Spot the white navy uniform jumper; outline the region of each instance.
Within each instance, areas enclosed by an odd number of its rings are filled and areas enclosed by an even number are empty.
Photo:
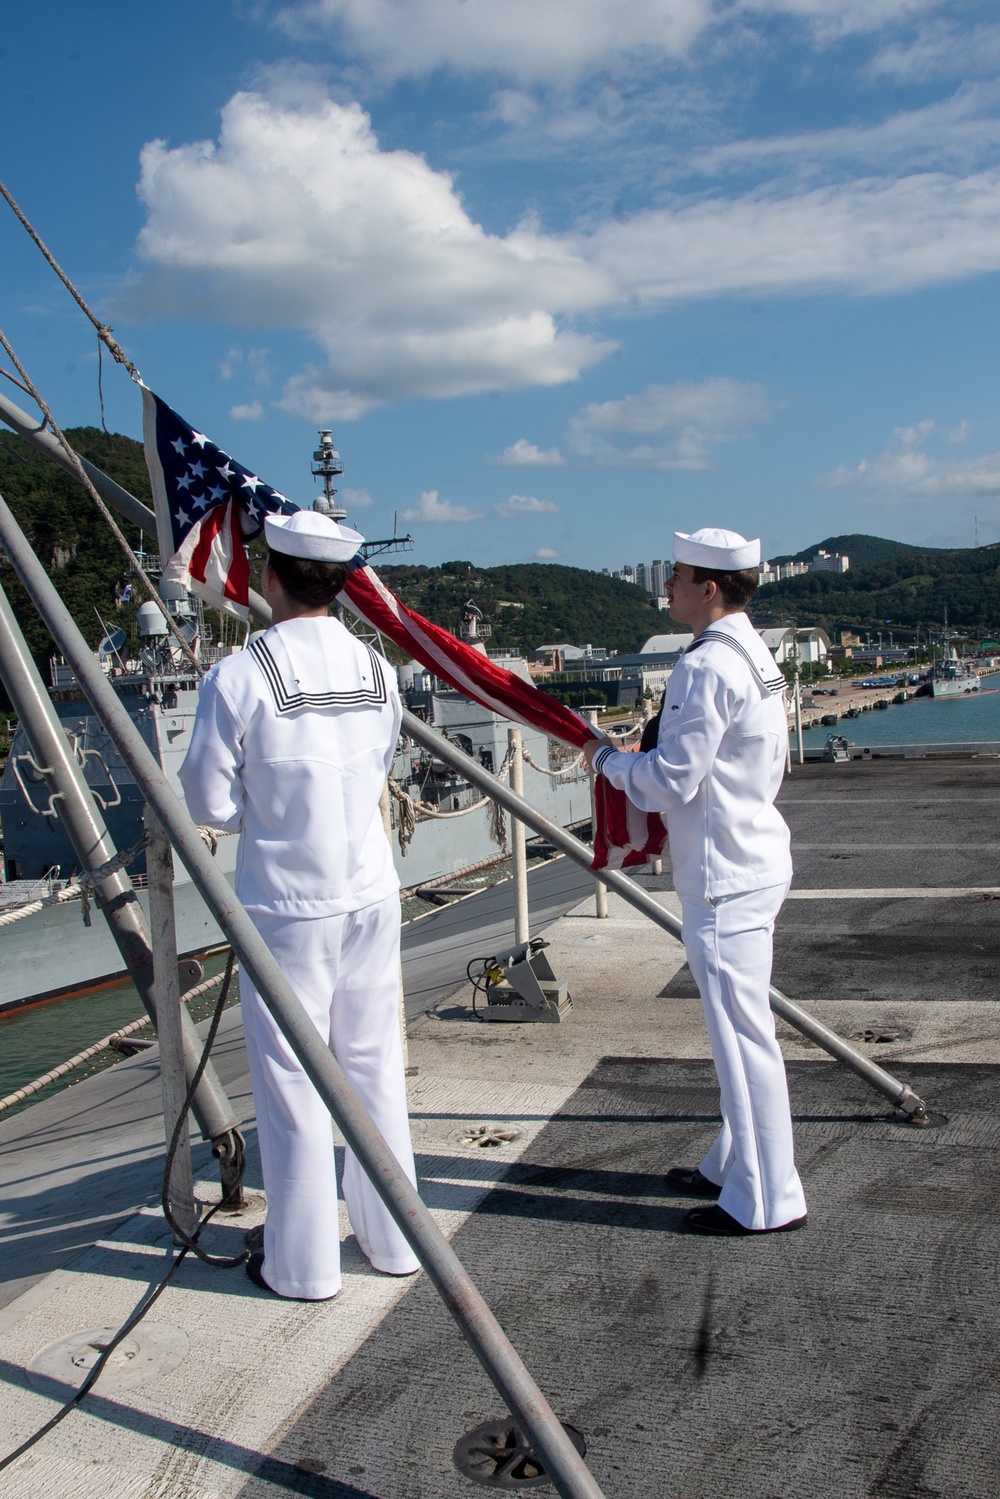
[[[400,919],[399,886],[379,807],[402,717],[394,675],[387,662],[331,617],[300,617],[281,622],[253,638],[247,650],[218,662],[202,680],[191,745],[180,775],[194,821],[240,834],[235,891],[365,1108],[415,1184],[398,1016]],[[286,1297],[322,1300],[340,1289],[339,1222],[331,1118],[245,972],[241,979],[242,1006],[267,1200],[263,1275],[273,1290]],[[376,1269],[402,1275],[419,1264],[349,1149],[342,1179],[350,1220],[360,1246]]]
[[[665,813],[676,890],[682,906],[684,945],[701,996],[721,1093],[722,1130],[698,1169],[722,1188],[718,1204],[747,1229],[773,1229],[806,1214],[805,1198],[795,1166],[786,1077],[768,1001],[774,924],[792,876],[789,829],[773,804],[784,774],[787,746],[784,678],[744,612],[723,616],[695,639],[668,679],[656,748],[643,755],[599,749],[594,767],[644,811]]]

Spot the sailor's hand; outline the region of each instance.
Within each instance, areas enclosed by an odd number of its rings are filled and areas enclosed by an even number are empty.
[[[605,745],[611,742],[607,736],[599,735],[588,741],[584,746],[582,752],[588,771],[593,771],[593,760],[598,751]]]

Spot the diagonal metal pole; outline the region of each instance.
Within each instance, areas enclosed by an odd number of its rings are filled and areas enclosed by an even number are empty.
[[[16,712],[83,871],[95,870],[113,859],[117,851],[35,665],[6,593],[0,588],[0,676]],[[98,883],[98,903],[140,997],[155,1026],[157,1023],[153,956],[149,928],[128,874],[123,870],[107,876]],[[203,1135],[229,1149],[228,1136],[238,1134],[236,1116],[211,1063],[198,1089],[193,1108]],[[185,1009],[180,1021],[188,1080],[194,1076],[201,1050],[195,1025]]]
[[[356,1156],[512,1413],[518,1418],[563,1499],[603,1499],[599,1486],[433,1218],[360,1103],[339,1066],[205,846],[193,823],[94,659],[92,653],[5,502],[0,497],[0,543],[130,771],[241,962]]]
[[[513,815],[578,864],[590,870],[593,857],[592,849],[527,803],[465,753],[410,712],[403,711],[403,728],[407,734],[492,797]],[[931,1122],[926,1104],[909,1085],[901,1082],[862,1054],[772,986],[769,991],[771,1010],[858,1075],[918,1125]],[[599,880],[676,939],[682,941],[681,921],[662,907],[649,894],[620,871],[605,869],[592,871]]]

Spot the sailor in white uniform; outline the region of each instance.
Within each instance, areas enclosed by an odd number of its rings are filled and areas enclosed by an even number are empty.
[[[399,884],[378,806],[397,743],[401,713],[394,673],[384,660],[327,613],[364,538],[320,514],[305,511],[264,521],[269,554],[261,582],[275,622],[243,651],[214,665],[202,681],[191,744],[180,774],[190,813],[197,823],[240,834],[235,891],[366,1109],[408,1175],[415,1183],[398,1015],[400,922]],[[323,1301],[341,1287],[338,1211],[331,1118],[245,972],[240,994],[268,1206],[263,1250],[252,1255],[246,1270],[255,1283],[283,1297]],[[347,1151],[343,1184],[350,1220],[360,1246],[375,1268],[390,1274],[410,1274],[419,1264],[353,1155]]]
[[[805,1198],[795,1166],[786,1077],[768,1000],[774,925],[792,876],[789,830],[773,804],[786,767],[787,731],[783,676],[744,610],[757,585],[761,544],[726,530],[707,528],[674,536],[674,570],[667,585],[671,617],[692,627],[696,637],[668,679],[656,746],[641,754],[618,752],[599,739],[587,746],[592,766],[645,811],[665,814],[676,890],[681,902],[686,956],[701,995],[721,1093],[722,1130],[698,1167],[676,1167],[666,1174],[670,1185],[688,1195],[719,1199],[715,1205],[690,1210],[684,1224],[695,1232],[734,1236],[796,1228],[806,1224]]]

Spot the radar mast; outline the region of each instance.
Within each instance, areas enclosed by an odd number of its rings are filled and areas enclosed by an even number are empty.
[[[319,447],[314,451],[311,469],[314,478],[323,482],[323,494],[314,501],[313,509],[329,517],[338,523],[343,523],[347,517],[347,510],[334,499],[337,493],[333,481],[344,473],[344,466],[339,453],[333,443],[330,429],[321,429],[319,433]]]

